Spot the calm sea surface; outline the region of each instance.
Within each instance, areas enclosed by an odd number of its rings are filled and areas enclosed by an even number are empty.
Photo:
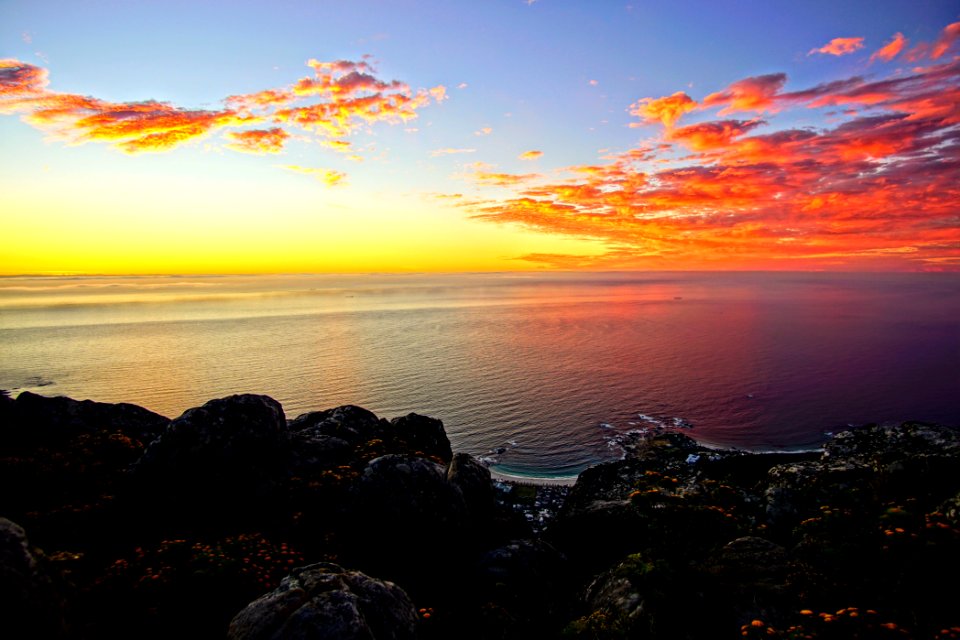
[[[359,404],[386,418],[414,411],[442,419],[455,449],[487,457],[501,473],[546,477],[574,475],[590,464],[619,457],[618,440],[631,430],[661,425],[681,427],[703,443],[754,449],[801,448],[821,443],[825,433],[846,425],[914,419],[960,424],[960,277],[956,274],[675,273],[433,275],[0,278],[0,388],[108,402],[132,402],[172,417],[209,399],[239,392],[267,393],[281,402],[289,416],[344,404]]]

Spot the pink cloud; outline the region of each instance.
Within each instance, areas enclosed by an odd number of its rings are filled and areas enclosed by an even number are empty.
[[[889,62],[903,51],[909,41],[898,31],[890,41],[871,55],[870,60],[871,62],[878,59],[885,62]]]
[[[946,26],[938,39],[934,44],[930,56],[933,59],[938,59],[946,53],[960,37],[960,22],[955,22]]]
[[[807,55],[822,54],[826,54],[836,56],[841,56],[850,54],[864,47],[864,37],[839,37],[833,39],[825,45],[819,48],[812,49]]]

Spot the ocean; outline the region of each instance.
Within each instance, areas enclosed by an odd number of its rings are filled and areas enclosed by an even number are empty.
[[[282,403],[288,417],[345,404],[361,405],[386,418],[416,412],[442,419],[454,449],[481,456],[500,474],[534,478],[565,478],[622,454],[619,444],[631,431],[660,427],[680,429],[704,444],[753,450],[795,450],[818,445],[832,432],[850,425],[915,420],[960,424],[960,274],[742,273],[620,273],[374,274],[369,275],[0,277],[0,389],[141,405],[171,418],[212,398],[247,392],[268,394]]]

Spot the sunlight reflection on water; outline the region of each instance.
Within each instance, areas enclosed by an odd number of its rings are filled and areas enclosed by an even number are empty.
[[[35,278],[0,278],[0,387],[110,402],[133,402],[170,416],[215,397],[241,392],[267,393],[282,402],[288,416],[347,403],[362,405],[387,418],[412,411],[442,418],[455,449],[492,457],[504,473],[565,476],[620,453],[609,441],[629,430],[676,418],[694,425],[689,434],[707,443],[748,448],[799,447],[819,443],[823,432],[850,423],[911,419],[960,423],[960,278],[949,274],[612,274],[537,274]]]

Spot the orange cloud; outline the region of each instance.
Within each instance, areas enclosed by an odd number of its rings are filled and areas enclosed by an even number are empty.
[[[329,169],[321,168],[304,167],[296,165],[285,165],[284,168],[291,171],[312,176],[329,187],[337,186],[343,183],[347,176],[345,173],[338,171]]]
[[[864,37],[839,37],[833,39],[825,45],[819,48],[812,49],[807,55],[822,54],[826,54],[836,56],[840,56],[850,54],[864,47]]]
[[[724,106],[718,115],[725,115],[736,112],[763,112],[776,110],[776,96],[785,83],[787,78],[784,73],[777,73],[760,76],[750,77],[733,83],[723,91],[710,94],[701,102],[704,107]]]
[[[478,136],[485,136],[491,134],[493,130],[492,129],[491,127],[482,127],[482,128],[475,132],[474,134]]]
[[[630,106],[630,114],[640,117],[646,123],[659,121],[666,127],[672,127],[682,115],[696,108],[697,103],[684,92],[679,91],[671,95],[658,98],[644,98]],[[642,125],[635,123],[631,123],[630,127],[637,127]]]
[[[267,129],[258,129],[227,133],[227,138],[234,141],[226,146],[237,151],[256,154],[271,153],[279,153],[283,147],[290,134],[278,127]]]
[[[500,199],[465,204],[476,219],[600,241],[608,250],[599,256],[532,254],[517,257],[546,265],[573,268],[699,268],[808,269],[817,267],[871,269],[960,269],[960,135],[960,59],[870,81],[855,76],[784,94],[785,75],[777,74],[739,81],[700,104],[776,112],[790,110],[791,120],[802,120],[807,110],[843,105],[856,106],[830,128],[799,127],[760,133],[761,120],[716,120],[666,130],[658,143],[647,142],[625,152],[608,156],[605,163],[571,168],[573,179],[533,185],[520,181],[502,183],[513,192]],[[661,165],[661,154],[671,153],[670,142],[697,152]]]
[[[930,55],[932,59],[937,59],[944,55],[960,37],[960,22],[954,22],[945,27],[940,37],[934,44]]]
[[[522,160],[533,160],[542,157],[543,152],[538,150],[529,150],[519,155],[518,158]]]
[[[289,87],[269,89],[225,98],[223,109],[196,110],[156,101],[127,102],[117,103],[90,97],[50,91],[47,70],[16,60],[0,60],[0,113],[21,113],[24,121],[45,131],[53,138],[76,144],[94,141],[108,143],[126,152],[163,151],[209,135],[221,129],[246,126],[267,121],[277,126],[271,128],[227,133],[228,148],[255,153],[278,152],[290,135],[288,128],[299,128],[326,138],[339,138],[374,124],[405,122],[417,117],[417,110],[446,98],[446,89],[441,86],[413,91],[402,82],[379,80],[370,63],[340,60],[332,62],[308,61],[316,76],[302,79]]]
[[[707,122],[676,129],[667,135],[667,139],[681,142],[692,150],[701,151],[727,147],[736,138],[741,136],[763,122],[758,120],[748,121],[728,120]]]
[[[903,34],[898,32],[894,36],[891,41],[872,54],[870,58],[871,62],[877,59],[886,62],[890,61],[902,52],[909,42]]]

